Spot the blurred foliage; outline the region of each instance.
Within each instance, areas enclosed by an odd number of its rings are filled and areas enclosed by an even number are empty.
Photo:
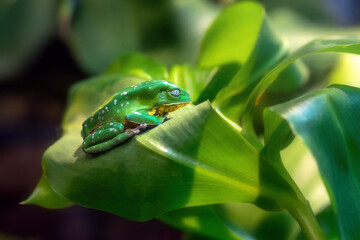
[[[331,14],[327,11],[325,5],[328,3],[325,1],[299,0],[293,0],[290,2],[286,0],[271,0],[273,1],[259,0],[264,5],[268,12],[279,9],[284,8],[291,9],[296,12],[300,13],[304,18],[308,19],[313,22],[320,23],[330,23],[328,22],[334,23],[334,19],[333,19]]]
[[[0,79],[8,78],[18,73],[31,61],[34,56],[44,45],[54,31],[58,3],[57,1],[39,0],[4,0],[0,2]]]
[[[151,1],[137,0],[129,1],[105,0],[100,2],[95,0],[82,1],[64,0],[60,22],[62,35],[67,41],[80,65],[89,73],[101,73],[120,55],[137,51],[146,53],[158,60],[165,63],[194,62],[201,38],[208,25],[218,12],[220,8],[204,0],[199,1],[183,0],[163,0]]]

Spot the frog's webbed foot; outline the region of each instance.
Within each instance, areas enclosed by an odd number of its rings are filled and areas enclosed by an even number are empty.
[[[142,131],[140,130],[146,130],[148,126],[146,123],[142,123],[144,124],[139,124],[136,128],[132,129],[131,134],[131,136],[138,134]]]

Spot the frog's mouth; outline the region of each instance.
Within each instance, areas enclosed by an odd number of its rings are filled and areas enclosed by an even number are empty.
[[[172,112],[188,104],[190,102],[181,102],[179,103],[174,103],[164,104],[160,106],[156,107],[155,107],[148,112],[150,115],[154,115],[158,117],[163,115],[169,112]]]

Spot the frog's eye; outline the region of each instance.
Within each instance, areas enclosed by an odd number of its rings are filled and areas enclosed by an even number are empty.
[[[174,89],[170,91],[170,94],[174,97],[179,97],[181,92],[179,89]]]

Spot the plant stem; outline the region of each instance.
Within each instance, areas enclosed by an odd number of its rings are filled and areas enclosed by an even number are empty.
[[[287,205],[287,209],[290,213],[296,220],[300,226],[304,234],[308,240],[326,240],[325,236],[308,202],[304,203],[300,202],[297,201],[297,202]]]

